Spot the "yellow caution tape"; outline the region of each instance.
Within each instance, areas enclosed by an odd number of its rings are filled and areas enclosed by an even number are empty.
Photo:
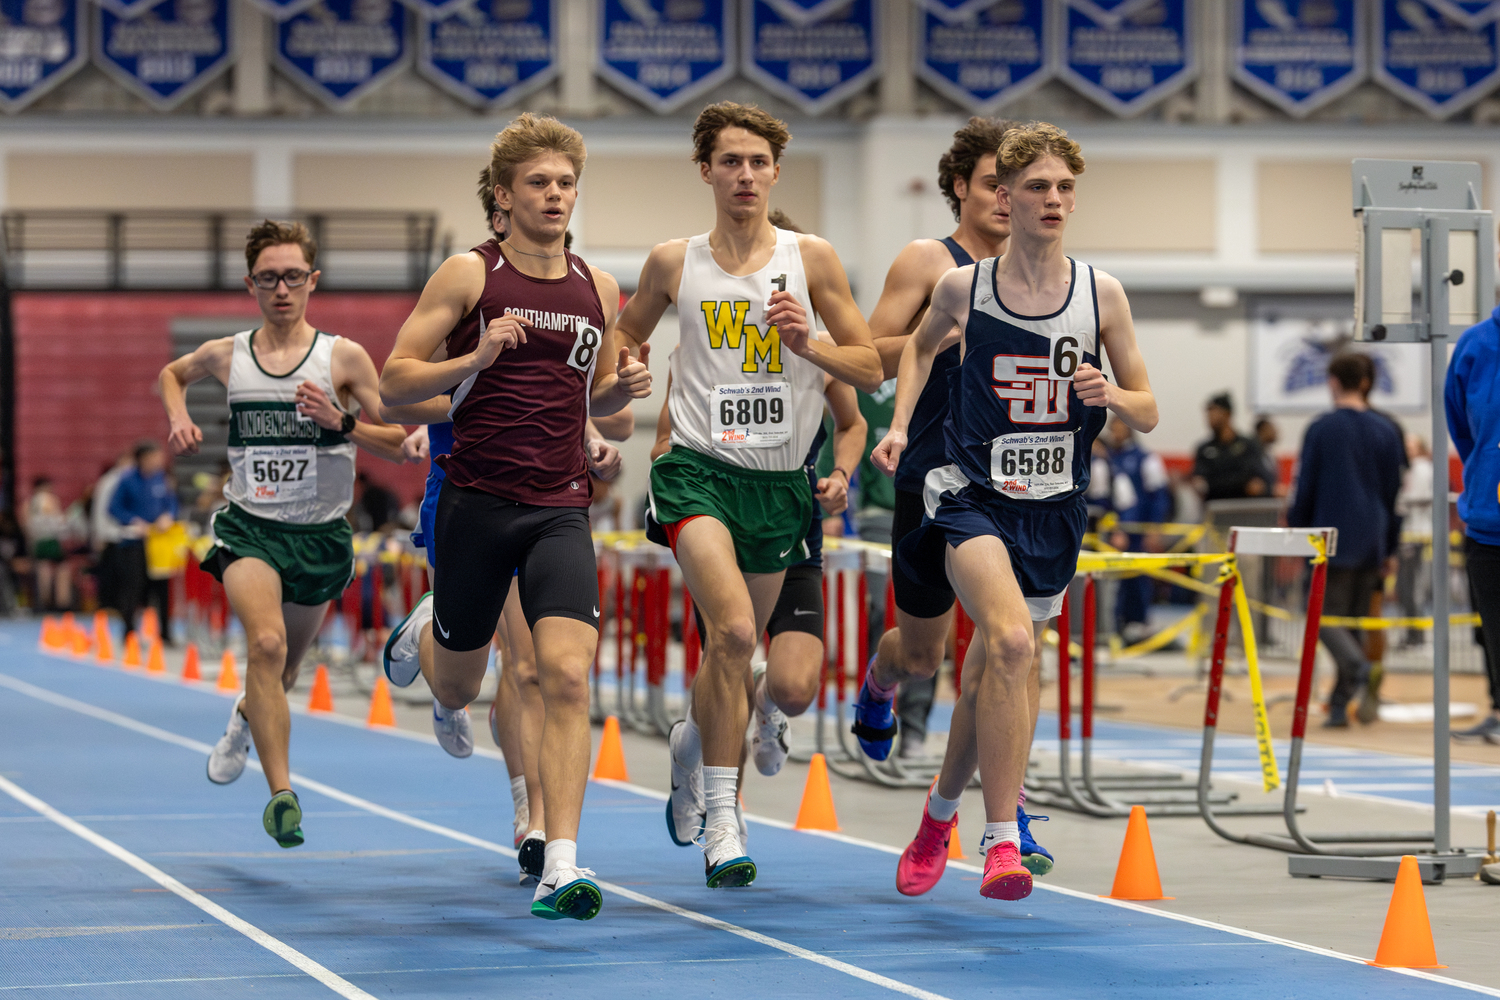
[[[1207,605],[1199,605],[1190,613],[1174,624],[1137,643],[1119,649],[1114,655],[1116,659],[1128,659],[1144,655],[1168,645],[1184,632],[1195,628],[1208,609]]]
[[[1234,582],[1234,595],[1250,683],[1257,743],[1259,751],[1264,791],[1271,792],[1280,786],[1279,771],[1272,744],[1258,660],[1253,624],[1246,599],[1242,580],[1236,571]]]

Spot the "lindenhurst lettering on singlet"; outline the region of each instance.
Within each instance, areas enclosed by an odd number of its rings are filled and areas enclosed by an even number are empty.
[[[327,447],[345,443],[347,437],[336,431],[331,431],[298,414],[295,403],[275,401],[243,401],[231,403],[231,418],[229,428],[228,447],[293,445],[310,443],[320,447]]]

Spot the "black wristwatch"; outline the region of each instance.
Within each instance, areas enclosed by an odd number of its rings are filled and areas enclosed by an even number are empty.
[[[345,435],[351,434],[358,422],[357,417],[351,413],[345,412],[343,415],[340,428],[340,432]]]

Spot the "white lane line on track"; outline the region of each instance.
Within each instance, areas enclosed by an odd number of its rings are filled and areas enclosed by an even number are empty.
[[[1033,885],[1041,890],[1172,920],[1368,967],[1364,958],[1296,941],[1131,902],[1111,899],[1037,881]],[[206,754],[212,749],[207,745],[32,685],[0,673],[0,686],[6,686],[54,704]],[[406,824],[515,858],[514,850],[390,810],[294,774],[294,780],[346,803]],[[1500,990],[1458,980],[1419,970],[1386,969],[1390,972],[1500,998]],[[812,835],[899,856],[901,848],[843,834],[823,831],[800,831]],[[669,797],[664,792],[627,782],[592,779],[598,784],[616,787],[647,798],[664,801]],[[794,830],[793,824],[747,813],[745,819],[785,830]],[[932,997],[938,996],[897,982],[896,988],[913,996]],[[983,875],[982,867],[949,860],[950,867]],[[641,895],[601,881],[601,886],[633,899]],[[646,904],[674,912],[678,909],[652,900]],[[722,922],[698,913],[704,921]],[[391,735],[399,734],[397,730],[380,730]],[[724,924],[725,931],[737,925]],[[739,927],[748,935],[757,933]],[[1388,804],[1397,800],[1379,800]]]
[[[220,922],[276,955],[341,996],[354,1000],[376,1000],[372,996],[345,980],[317,962],[205,897],[124,848],[57,810],[0,775],[0,790],[65,829],[139,872]]]
[[[604,880],[596,880],[600,888],[633,901],[748,940],[918,1000],[949,1000],[940,995],[749,929],[648,896]],[[43,701],[203,754],[211,752],[211,746],[24,682],[0,673],[0,685]],[[293,772],[292,781],[305,788],[395,822],[515,859],[518,853],[511,848],[396,811]],[[56,816],[76,826],[78,833],[124,860],[178,894],[191,893],[194,902],[229,923],[226,918],[239,919],[113,843],[56,812]],[[353,993],[344,994],[351,997],[369,996],[341,980]],[[230,924],[242,933],[261,932],[240,920],[246,929]],[[15,787],[0,777],[0,788],[8,791]],[[285,951],[323,969],[290,948]],[[37,812],[51,808],[35,799]],[[266,934],[266,940],[280,944]]]

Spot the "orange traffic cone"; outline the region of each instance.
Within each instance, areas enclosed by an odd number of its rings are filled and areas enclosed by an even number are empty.
[[[1438,964],[1417,859],[1407,854],[1401,860],[1376,957],[1369,965],[1392,968],[1442,969],[1448,966]]]
[[[594,779],[629,781],[624,755],[618,718],[612,715],[606,717],[597,761],[593,774]]]
[[[62,631],[62,635],[66,637],[66,641],[65,645],[69,647],[73,646],[72,639],[77,628],[74,616],[71,612],[66,612],[61,616],[60,623]]]
[[[155,608],[149,607],[142,612],[141,623],[141,633],[154,642],[160,635],[160,622],[158,614]]]
[[[127,632],[122,664],[125,669],[135,669],[142,667],[141,650],[138,635],[135,631]]]
[[[392,727],[396,725],[393,705],[386,679],[383,675],[377,677],[370,704],[367,720],[367,725]]]
[[[111,664],[114,659],[114,655],[110,633],[108,616],[105,612],[101,611],[95,614],[94,626],[96,653],[97,661],[102,664]]]
[[[1174,899],[1163,895],[1144,807],[1135,804],[1131,809],[1123,846],[1112,890],[1107,898],[1138,901]]]
[[[794,828],[800,830],[819,830],[836,832],[840,829],[833,802],[825,757],[819,752],[812,756],[803,795]]]
[[[189,643],[186,648],[181,679],[185,682],[196,682],[201,681],[200,661],[198,649],[195,643]]]
[[[950,836],[948,846],[948,860],[968,860],[961,845],[959,831],[956,824],[950,831]]]
[[[44,616],[41,627],[39,642],[42,649],[47,650],[57,649],[60,645],[57,624],[53,616]]]
[[[221,661],[221,666],[216,685],[216,689],[223,692],[238,692],[240,685],[236,669],[235,656],[231,650],[225,649]]]
[[[91,648],[91,641],[88,635],[83,629],[75,627],[72,642],[72,651],[75,656],[82,657],[87,656]]]
[[[146,670],[147,674],[164,674],[166,670],[163,649],[164,645],[159,637],[153,641],[150,654],[147,659]]]
[[[325,712],[333,712],[334,709],[326,665],[318,663],[308,705],[308,711]]]

